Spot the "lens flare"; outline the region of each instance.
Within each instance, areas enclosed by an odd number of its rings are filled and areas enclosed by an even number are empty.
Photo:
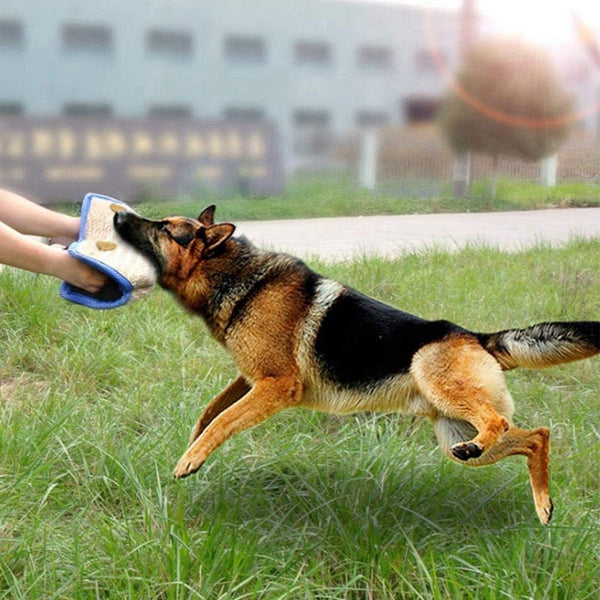
[[[534,129],[547,129],[559,127],[586,119],[600,110],[600,101],[579,109],[557,117],[547,118],[531,118],[517,116],[493,107],[471,94],[455,77],[439,49],[433,28],[430,9],[423,10],[424,18],[424,27],[427,45],[435,65],[445,81],[463,102],[479,113],[489,118],[511,126]],[[531,36],[520,36],[526,39],[531,40]]]

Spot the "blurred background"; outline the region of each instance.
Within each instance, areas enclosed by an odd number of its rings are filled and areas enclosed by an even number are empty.
[[[152,195],[168,198],[237,195],[252,198],[284,194],[292,181],[323,178],[390,195],[424,198],[443,194],[464,197],[476,181],[487,181],[493,197],[497,179],[536,182],[551,187],[562,182],[597,183],[600,177],[600,56],[597,39],[600,28],[600,6],[597,1],[426,0],[102,0],[2,0],[0,6],[0,185],[46,203],[80,200],[88,190],[132,201]]]

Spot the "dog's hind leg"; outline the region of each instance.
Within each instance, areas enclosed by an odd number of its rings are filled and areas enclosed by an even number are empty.
[[[442,451],[450,458],[468,466],[482,466],[491,464],[508,456],[517,455],[523,455],[527,457],[530,482],[537,514],[542,524],[547,525],[551,518],[553,507],[549,492],[549,431],[545,428],[540,428],[533,430],[524,430],[511,426],[500,440],[479,457],[465,462],[458,459],[453,452],[454,447],[470,437],[475,429],[466,422],[440,417],[434,421],[434,428]]]
[[[302,395],[302,384],[296,376],[286,376],[284,377],[270,377],[257,381],[243,397],[216,416],[190,447],[186,451],[177,464],[174,474],[176,478],[186,477],[196,472],[212,452],[232,435],[261,423],[269,417],[287,408],[298,405]]]
[[[189,445],[191,445],[214,419],[219,414],[241,398],[252,388],[243,376],[239,376],[231,382],[214,398],[209,402],[192,431],[190,436]]]
[[[420,392],[428,401],[438,414],[459,421],[465,421],[474,427],[475,435],[470,440],[457,442],[451,449],[453,454],[457,459],[466,461],[476,458],[493,446],[509,428],[513,409],[510,395],[506,387],[501,369],[497,361],[483,349],[476,339],[467,335],[450,337],[444,340],[426,345],[415,356],[411,365],[410,371]]]

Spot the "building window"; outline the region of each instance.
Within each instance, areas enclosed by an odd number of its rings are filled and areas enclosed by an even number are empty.
[[[310,41],[299,41],[295,43],[294,52],[296,63],[300,65],[317,66],[326,66],[330,64],[332,55],[330,44],[326,42]]]
[[[330,113],[326,110],[321,110],[307,109],[305,110],[296,110],[293,117],[295,126],[325,127],[329,127],[331,119]]]
[[[226,120],[234,120],[240,122],[255,122],[264,120],[265,116],[264,109],[257,107],[228,107],[223,110],[223,115]]]
[[[0,20],[0,49],[18,49],[23,47],[24,43],[24,32],[22,23],[15,20]]]
[[[70,52],[97,54],[99,55],[112,53],[113,41],[112,32],[109,27],[100,25],[65,24],[62,28],[62,45],[64,50]]]
[[[226,38],[224,44],[224,50],[226,59],[232,63],[251,64],[262,63],[266,61],[267,53],[267,49],[265,40],[259,37],[243,36],[231,35]]]
[[[21,102],[4,101],[6,102],[0,101],[0,116],[20,116],[24,114],[24,108]]]
[[[69,103],[64,106],[63,111],[63,115],[67,117],[93,117],[106,118],[112,116],[112,110],[109,104],[101,103]]]
[[[193,54],[194,41],[191,34],[183,31],[161,30],[152,30],[147,33],[146,40],[146,47],[149,54],[153,56],[160,56],[170,58],[176,58],[185,59],[190,58]]]
[[[391,48],[384,46],[366,45],[359,48],[358,53],[358,64],[360,67],[372,69],[385,70],[391,68],[393,64],[393,52]]]
[[[359,128],[376,127],[381,127],[390,123],[390,115],[384,111],[362,110],[357,113],[356,119],[356,123]]]
[[[148,116],[152,118],[164,118],[187,119],[192,118],[192,110],[189,106],[173,104],[174,105],[154,105],[149,108],[148,112]]]
[[[293,148],[295,153],[300,156],[315,157],[324,157],[329,151],[332,144],[332,135],[330,130],[331,124],[331,115],[328,110],[301,109],[294,112],[293,116],[294,134]]]
[[[438,98],[424,97],[413,97],[404,100],[401,109],[405,121],[409,123],[419,123],[432,121],[436,116],[440,106],[440,101]]]

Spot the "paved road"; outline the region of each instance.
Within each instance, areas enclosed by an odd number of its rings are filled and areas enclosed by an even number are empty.
[[[387,216],[330,218],[247,222],[238,222],[237,227],[238,234],[244,234],[257,245],[265,248],[287,252],[306,258],[318,256],[327,261],[343,260],[358,255],[377,255],[391,257],[413,250],[434,247],[455,250],[469,244],[480,244],[512,251],[517,251],[540,242],[556,245],[563,244],[575,237],[600,238],[600,208],[558,209],[516,212]]]

